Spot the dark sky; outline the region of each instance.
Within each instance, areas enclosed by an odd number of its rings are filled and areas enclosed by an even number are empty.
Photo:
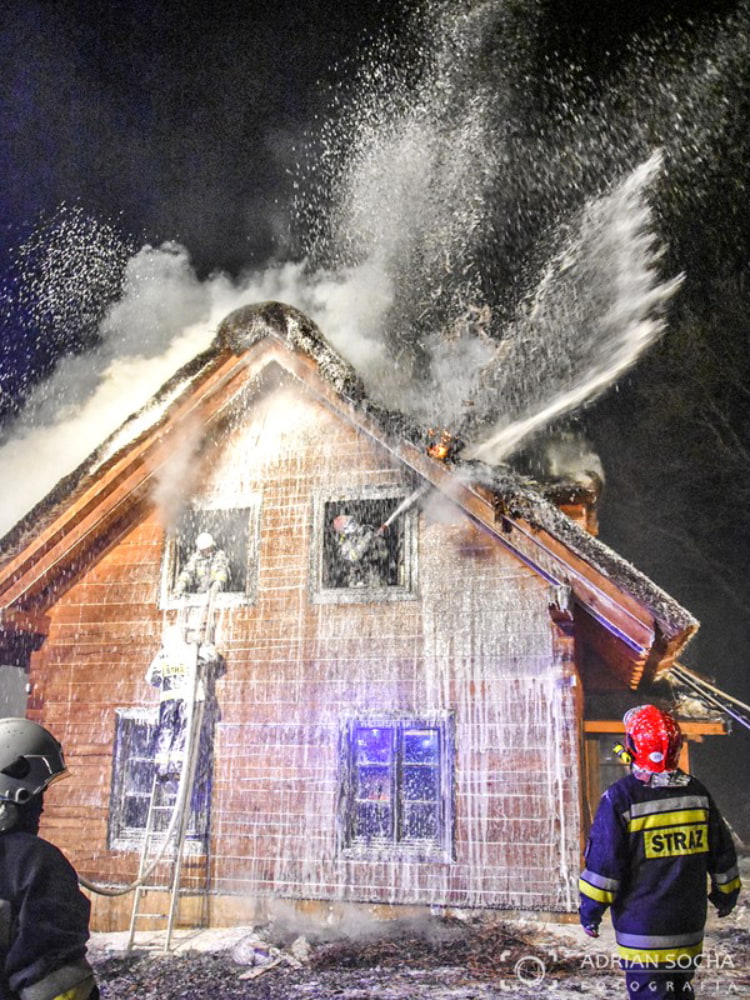
[[[132,2],[10,0],[0,20],[0,156],[3,188],[0,200],[0,278],[13,278],[14,254],[20,243],[64,202],[98,218],[115,220],[136,246],[171,239],[185,244],[201,276],[220,268],[234,273],[292,253],[291,205],[301,148],[326,115],[355,58],[384,27],[397,30],[402,5],[386,0],[286,0],[201,4],[136,0]],[[665,197],[660,210],[670,237],[670,270],[688,270],[690,281],[669,337],[649,361],[582,419],[609,472],[602,515],[603,537],[698,615],[704,621],[695,666],[710,672],[742,698],[750,698],[746,659],[750,629],[744,566],[750,534],[750,462],[719,464],[702,418],[716,402],[739,453],[749,448],[743,379],[747,361],[748,230],[747,149],[736,136],[748,133],[747,78],[736,80],[734,127],[695,174],[701,178],[701,199],[690,200],[688,182],[678,197]],[[563,90],[549,81],[562,66],[577,88],[580,103],[592,117],[634,41],[684,35],[686,48],[700,44],[711,29],[711,15],[748,8],[746,3],[688,0],[607,0],[593,5],[574,0],[506,0],[507,19],[533,10],[538,30],[506,55],[533,70],[517,97],[520,106],[531,91],[551,119],[562,114]],[[0,404],[10,413],[24,386],[54,362],[55,348],[6,313],[0,350]],[[697,373],[708,373],[707,402],[699,412],[663,392],[665,385],[686,385]],[[730,364],[738,385],[723,394],[721,365],[705,349],[707,343]],[[736,344],[746,344],[733,361]]]
[[[70,0],[60,4],[32,1],[12,3],[12,17],[4,16],[0,45],[3,54],[2,151],[4,186],[0,222],[4,245],[14,244],[18,231],[65,200],[79,199],[88,212],[122,218],[125,225],[153,239],[180,239],[189,246],[199,269],[236,268],[284,249],[271,206],[278,199],[282,221],[301,133],[324,108],[335,62],[346,56],[381,19],[382,3],[337,4],[320,0],[199,4],[163,2],[104,3]]]

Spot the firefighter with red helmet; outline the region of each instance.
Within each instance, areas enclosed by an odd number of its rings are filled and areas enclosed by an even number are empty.
[[[625,743],[615,748],[631,772],[604,792],[593,822],[585,853],[585,867],[580,878],[580,921],[587,934],[598,937],[598,927],[606,909],[610,906],[621,965],[625,971],[629,997],[639,991],[656,998],[693,998],[692,980],[701,955],[708,898],[723,918],[734,908],[740,889],[736,852],[727,827],[707,789],[697,780],[677,767],[683,736],[674,717],[650,704],[632,709],[624,717]]]
[[[389,551],[384,537],[387,530],[384,525],[375,530],[371,525],[360,522],[352,515],[344,513],[335,517],[332,522],[338,557],[339,577],[345,587],[367,587],[383,585],[387,580]]]
[[[57,847],[37,836],[45,791],[49,784],[67,774],[61,746],[45,728],[24,718],[4,718],[0,720],[0,1000],[97,1000],[99,993],[85,952],[89,934],[90,903],[80,890],[74,869]]]

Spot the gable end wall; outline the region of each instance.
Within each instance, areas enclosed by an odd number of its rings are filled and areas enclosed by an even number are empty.
[[[386,450],[339,419],[294,384],[256,402],[214,447],[201,486],[206,500],[241,506],[243,497],[260,496],[260,542],[255,603],[219,611],[216,644],[226,658],[227,673],[218,680],[209,866],[195,865],[195,880],[208,876],[212,898],[240,900],[268,895],[296,898],[570,911],[574,908],[579,852],[579,724],[570,640],[558,636],[549,616],[547,586],[448,501],[428,501],[419,516],[416,597],[381,603],[317,604],[311,599],[310,570],[314,496],[322,491],[394,486],[408,494],[417,484]],[[158,649],[162,625],[175,614],[158,609],[164,530],[159,510],[153,509],[50,607],[50,636],[32,661],[32,714],[62,739],[73,778],[50,790],[43,832],[62,847],[84,876],[99,882],[127,883],[136,875],[137,855],[105,849],[115,708],[155,704],[157,693],[144,682],[145,669]],[[453,856],[436,861],[343,856],[337,834],[340,738],[348,722],[389,712],[411,719],[451,713],[455,732]],[[215,909],[231,916],[231,903]]]

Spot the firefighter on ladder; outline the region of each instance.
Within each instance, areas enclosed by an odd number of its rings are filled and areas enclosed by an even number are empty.
[[[229,560],[223,549],[217,547],[213,535],[202,531],[195,539],[195,550],[178,576],[175,593],[179,598],[188,592],[204,595],[205,603],[203,625],[197,632],[189,630],[183,614],[180,623],[165,630],[161,647],[146,671],[146,681],[160,690],[159,718],[154,736],[153,750],[157,776],[163,779],[179,776],[184,761],[191,704],[205,699],[205,675],[210,665],[217,662],[218,656],[213,645],[212,605],[215,594],[225,588],[229,580]],[[198,642],[188,641],[188,634],[197,634]]]
[[[89,931],[90,901],[79,891],[77,874],[59,849],[38,836],[44,793],[51,782],[68,775],[60,744],[44,727],[23,718],[5,718],[0,720],[0,1000],[98,1000],[99,992],[86,954]]]
[[[157,776],[163,779],[179,776],[184,760],[189,716],[191,703],[202,700],[204,696],[203,680],[195,675],[199,669],[198,648],[195,644],[186,642],[183,629],[175,624],[164,631],[161,648],[151,662],[146,673],[146,679],[149,684],[160,689],[158,721],[154,735],[153,753]]]
[[[580,920],[586,933],[596,938],[603,914],[610,906],[621,965],[625,971],[628,996],[638,993],[654,998],[693,998],[692,981],[701,956],[708,897],[722,918],[733,910],[741,887],[736,854],[731,836],[708,790],[696,779],[677,767],[683,735],[672,716],[650,704],[631,709],[624,717],[625,741],[615,749],[632,770],[603,794],[592,826],[585,853],[585,869],[580,876]],[[706,895],[709,878],[712,890]]]

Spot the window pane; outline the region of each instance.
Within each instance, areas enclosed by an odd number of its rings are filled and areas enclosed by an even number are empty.
[[[443,824],[449,821],[448,806],[444,801],[443,775],[444,733],[440,726],[422,726],[395,723],[389,726],[353,726],[351,730],[349,766],[344,774],[347,812],[346,822],[351,844],[378,841],[377,850],[382,851],[385,844],[390,843],[396,850],[399,843],[418,849],[441,847],[447,834]]]
[[[391,773],[389,768],[381,766],[368,766],[358,768],[358,778],[357,799],[390,802],[391,796]]]
[[[126,762],[126,770],[124,787],[124,791],[126,795],[139,792],[147,794],[150,792],[153,776],[154,766],[152,761],[140,759],[132,759]]]
[[[421,763],[437,765],[439,761],[439,735],[437,729],[406,729],[403,734],[403,747],[404,761],[410,763]]]
[[[402,839],[407,840],[415,839],[420,840],[429,839],[433,840],[437,839],[439,830],[438,825],[438,809],[436,803],[405,803],[403,809],[403,822]]]
[[[127,733],[125,737],[129,750],[130,757],[150,757],[150,745],[154,727],[147,723],[136,722],[135,720],[127,720]]]
[[[123,828],[140,829],[145,828],[147,819],[149,804],[149,798],[132,796],[125,799],[123,804],[122,819],[122,824]]]
[[[371,763],[390,763],[392,759],[393,741],[393,730],[389,728],[358,728],[355,732],[355,758],[358,764]]]
[[[356,806],[355,821],[355,839],[392,838],[392,811],[388,804],[358,802]]]
[[[420,765],[405,765],[403,769],[402,792],[403,799],[407,801],[436,801],[439,796],[439,773],[437,768]]]

